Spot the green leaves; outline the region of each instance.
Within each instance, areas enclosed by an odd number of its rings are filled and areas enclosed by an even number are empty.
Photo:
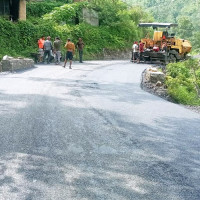
[[[178,35],[182,38],[186,38],[188,39],[192,37],[193,33],[194,27],[189,17],[184,17],[186,16],[178,18]]]
[[[199,61],[194,59],[191,59],[184,62],[176,63],[172,63],[168,65],[167,66],[167,77],[166,84],[168,88],[168,92],[173,99],[178,103],[180,103],[190,105],[200,105],[199,86],[200,88],[200,68]]]
[[[167,65],[167,75],[173,77],[171,78],[175,78],[179,76],[183,76],[187,78],[190,76],[190,70],[187,66],[186,68],[186,63],[182,62],[177,62],[179,63],[171,63]]]
[[[58,7],[64,4],[61,2],[49,2],[43,1],[45,2],[28,2],[27,5],[27,16],[28,18],[33,17],[42,17],[43,15],[48,13],[52,11],[55,7]]]
[[[66,4],[58,8],[55,8],[51,13],[44,15],[43,19],[46,20],[51,20],[58,23],[63,22],[68,23],[72,23],[73,19],[76,15],[76,13],[78,9],[78,8],[77,4]]]

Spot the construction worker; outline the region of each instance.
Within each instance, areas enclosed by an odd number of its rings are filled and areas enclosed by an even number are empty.
[[[83,63],[82,56],[83,58],[83,53],[84,43],[82,39],[83,38],[79,38],[79,39],[76,45],[79,53],[79,62],[82,63]]]
[[[67,42],[65,45],[66,51],[67,49],[65,61],[64,64],[63,68],[64,67],[65,69],[67,61],[69,58],[70,64],[69,69],[72,69],[72,66],[71,68],[73,58],[75,51],[75,46],[73,42],[72,44],[70,37],[69,39],[68,37]]]
[[[143,44],[140,40],[139,43],[139,55],[137,61],[138,62],[140,62],[142,58],[142,55],[144,51],[144,42]]]
[[[131,62],[133,62],[134,58],[134,45],[135,43],[133,41],[132,50]]]
[[[160,50],[159,46],[156,44],[155,44],[153,48],[154,53],[155,52],[159,52]]]
[[[48,56],[47,60],[47,64],[50,64],[51,56],[51,52],[53,48],[51,40],[50,41],[51,38],[52,37],[48,36],[46,41],[44,43],[44,53],[43,62],[45,62],[46,55],[47,56]]]
[[[56,37],[54,42],[53,45],[53,49],[55,56],[55,62],[57,65],[60,64],[61,54],[61,42],[62,42],[59,37]]]
[[[45,37],[43,35],[38,41],[38,50],[39,58],[39,62],[43,62],[44,51],[43,47],[44,48]]]
[[[162,47],[162,51],[166,52],[167,50],[167,43],[165,42],[163,42]]]
[[[139,46],[138,48],[138,43],[139,42],[135,41],[132,48],[133,50],[133,62],[135,62],[137,60],[138,56]]]

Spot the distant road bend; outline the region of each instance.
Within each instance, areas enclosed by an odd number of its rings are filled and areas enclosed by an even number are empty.
[[[90,61],[82,64],[74,63],[71,70],[54,65],[39,65],[32,69],[11,74],[0,74],[0,200],[66,200],[70,199],[77,200],[200,200],[200,115],[175,104],[166,101],[143,91],[140,87],[141,73],[148,65],[136,64],[125,61]]]

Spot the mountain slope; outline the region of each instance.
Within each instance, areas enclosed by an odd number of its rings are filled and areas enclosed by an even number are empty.
[[[126,2],[131,5],[140,5],[145,7],[148,11],[152,13],[155,19],[164,22],[168,21],[169,22],[177,22],[179,17],[189,17],[193,23],[197,25],[198,24],[197,20],[200,20],[200,0],[189,0],[191,1],[185,0],[142,0],[138,2],[138,0],[123,0]]]

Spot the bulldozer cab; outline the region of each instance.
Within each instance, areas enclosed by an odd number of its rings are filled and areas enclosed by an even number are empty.
[[[153,39],[156,43],[156,41],[161,41],[167,39],[172,38],[176,35],[173,33],[174,34],[169,34],[168,29],[172,27],[177,27],[178,25],[179,24],[169,23],[141,23],[140,22],[139,27],[152,27],[155,31],[154,30],[154,35]],[[158,28],[164,28],[167,30],[162,31],[158,31]]]

